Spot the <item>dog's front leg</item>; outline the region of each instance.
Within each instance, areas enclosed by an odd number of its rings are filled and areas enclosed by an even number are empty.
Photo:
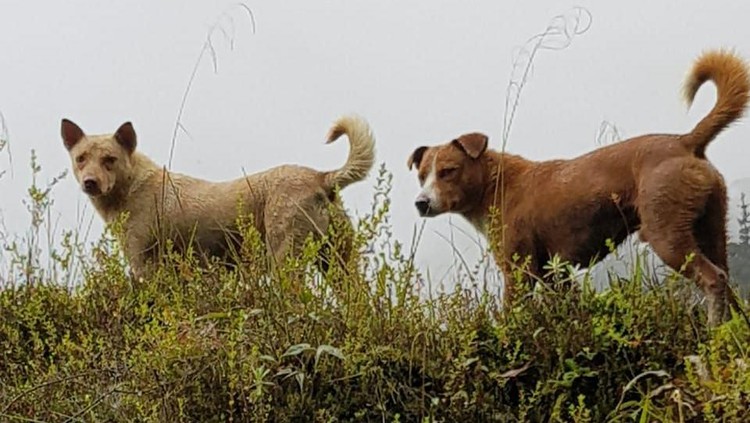
[[[131,278],[135,281],[140,281],[146,277],[146,260],[144,254],[140,253],[136,253],[128,256],[128,262],[130,269],[130,274]]]
[[[519,259],[503,257],[501,268],[504,281],[503,301],[505,307],[511,307],[518,298],[518,286],[533,288],[539,276],[537,272],[535,259],[531,256],[527,256]]]
[[[124,252],[130,268],[130,274],[134,281],[138,281],[148,276],[148,269],[149,261],[147,255],[151,250],[144,241],[146,239],[134,233],[130,233],[125,244]]]
[[[515,291],[514,287],[516,282],[516,277],[513,271],[507,266],[503,266],[502,272],[504,285],[503,286],[503,304],[504,308],[511,308],[515,299]]]

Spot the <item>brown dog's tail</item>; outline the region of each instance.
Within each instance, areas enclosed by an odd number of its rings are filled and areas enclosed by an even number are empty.
[[[719,50],[706,52],[698,58],[690,72],[684,86],[684,95],[689,107],[691,105],[698,90],[703,83],[709,80],[713,81],[717,88],[717,100],[712,110],[696,126],[685,138],[685,142],[693,149],[696,156],[705,158],[705,148],[724,128],[743,115],[748,102],[750,89],[750,80],[746,63],[739,57],[728,51]]]
[[[346,162],[342,168],[325,173],[325,185],[329,190],[336,186],[342,189],[353,183],[364,179],[373,167],[375,158],[374,137],[369,125],[363,118],[353,115],[340,117],[330,129],[327,136],[327,144],[337,140],[341,135],[346,134],[350,143],[350,151]]]

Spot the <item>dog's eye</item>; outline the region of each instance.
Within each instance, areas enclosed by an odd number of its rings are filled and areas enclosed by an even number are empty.
[[[112,156],[105,156],[103,159],[103,164],[109,166],[113,165],[116,161],[116,157]]]
[[[76,163],[80,164],[84,162],[85,160],[85,158],[83,154],[76,157]]]
[[[456,168],[443,168],[445,169],[441,169],[438,173],[438,177],[441,178],[445,178],[453,174],[458,169]]]

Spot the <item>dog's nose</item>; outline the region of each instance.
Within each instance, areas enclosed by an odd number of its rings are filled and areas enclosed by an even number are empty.
[[[430,204],[428,200],[424,199],[418,199],[415,201],[415,205],[420,215],[425,216],[423,215],[427,214],[430,208]]]
[[[83,181],[83,190],[88,194],[97,194],[99,191],[98,183],[93,179],[87,179]]]

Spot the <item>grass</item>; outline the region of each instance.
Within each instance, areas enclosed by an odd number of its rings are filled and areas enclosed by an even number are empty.
[[[355,232],[360,255],[344,267],[334,265],[325,279],[311,270],[316,247],[311,242],[304,255],[270,277],[264,276],[260,238],[248,227],[242,251],[243,266],[234,272],[219,266],[200,266],[192,258],[170,255],[155,277],[139,282],[129,279],[112,229],[88,252],[72,232],[65,233],[45,262],[35,236],[42,234],[52,191],[31,188],[28,209],[37,215],[26,237],[2,253],[9,264],[0,293],[0,413],[2,421],[157,421],[161,422],[216,421],[406,421],[435,422],[466,421],[746,421],[750,416],[750,331],[738,317],[711,333],[706,328],[703,307],[695,302],[691,285],[676,277],[654,284],[637,261],[628,280],[612,277],[609,290],[597,292],[586,277],[575,289],[562,292],[521,289],[525,299],[511,310],[501,310],[496,296],[475,283],[473,288],[439,292],[426,299],[418,291],[423,277],[414,266],[411,252],[388,240],[390,177],[382,169],[371,212],[361,218]],[[65,283],[73,270],[81,274],[80,283]],[[550,272],[564,271],[565,263],[552,262]]]

